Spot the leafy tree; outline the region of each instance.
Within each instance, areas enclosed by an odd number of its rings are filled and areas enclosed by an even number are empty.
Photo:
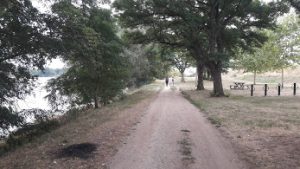
[[[71,103],[72,106],[94,102],[95,108],[99,107],[99,102],[106,104],[124,88],[128,77],[128,61],[126,57],[121,56],[122,48],[122,44],[116,33],[116,26],[109,10],[101,9],[94,6],[79,7],[68,1],[63,1],[55,4],[52,7],[53,13],[57,15],[58,26],[53,28],[60,37],[64,50],[61,51],[63,58],[68,64],[69,68],[68,71],[61,76],[49,83],[48,88],[50,93],[47,97],[54,107],[57,108],[66,101],[64,98],[68,98],[67,102]]]
[[[274,56],[278,56],[280,52],[279,48],[277,48],[276,44],[275,46],[276,42],[271,40],[267,42],[260,48],[257,48],[253,49],[253,52],[243,52],[241,51],[237,52],[238,58],[235,60],[234,65],[235,68],[244,70],[246,72],[253,72],[254,76],[253,78],[253,82],[254,86],[256,83],[256,79],[257,73],[263,73],[272,70],[274,66],[275,60]]]
[[[46,58],[50,57],[49,53],[55,53],[56,49],[54,43],[47,32],[47,29],[43,23],[44,16],[39,13],[37,9],[33,7],[30,0],[4,0],[0,2],[0,79],[0,115],[1,113],[0,127],[6,129],[11,125],[17,125],[21,121],[14,112],[13,106],[16,99],[24,99],[25,96],[31,92],[35,78],[30,73],[30,69],[34,68],[43,69]]]
[[[198,42],[205,39],[199,39],[198,34],[202,34],[198,30],[198,26],[195,22],[202,18],[190,17],[185,17],[186,20],[182,19],[184,12],[181,3],[186,3],[183,1],[144,1],[122,0],[114,1],[114,5],[118,12],[120,10],[120,22],[122,26],[129,29],[128,33],[130,38],[135,43],[159,43],[163,45],[171,48],[175,48],[188,49],[193,57],[197,60],[198,64],[197,65],[199,71],[204,71],[204,64],[200,57],[194,50],[200,51],[201,44]],[[199,75],[198,81],[198,88],[196,89],[202,90],[204,89],[203,78]],[[169,8],[166,8],[166,5],[170,4]],[[201,50],[198,54],[202,54]],[[201,73],[198,74],[201,75],[203,74]]]
[[[299,19],[296,15],[292,14],[286,16],[275,31],[273,36],[275,36],[275,37],[271,39],[274,41],[274,46],[279,51],[272,55],[273,57],[273,70],[281,70],[282,74],[282,78],[281,82],[282,88],[284,85],[284,69],[292,66],[299,63],[300,59],[300,30]]]
[[[139,86],[151,82],[153,79],[154,78],[152,74],[151,75],[150,64],[148,58],[148,54],[146,48],[141,45],[129,45],[128,48],[125,49],[123,55],[124,55],[129,58],[130,66],[130,78],[127,85],[129,86],[127,87]]]
[[[130,87],[135,86],[140,86],[151,82],[156,78],[160,78],[164,77],[167,72],[167,65],[166,63],[161,56],[161,52],[156,48],[159,48],[155,45],[129,45],[129,47],[128,48],[124,50],[124,54],[128,59],[129,57],[130,66],[129,71],[130,69],[130,79],[128,83],[129,88]]]
[[[188,51],[181,50],[177,50],[173,52],[172,51],[172,55],[170,55],[168,59],[172,64],[174,66],[177,68],[181,75],[181,82],[185,82],[184,73],[187,68],[190,67],[193,62],[190,55],[189,55]]]
[[[157,44],[150,44],[149,48],[147,50],[147,57],[149,61],[151,73],[153,77],[160,79],[165,78],[168,73],[170,69],[171,66],[167,58],[169,56],[169,52],[166,50],[165,50],[164,46]]]
[[[114,6],[120,11],[120,16],[121,24],[126,27],[135,30],[140,31],[140,33],[135,32],[136,37],[142,37],[136,35],[142,35],[143,38],[137,38],[138,40],[147,39],[146,41],[153,41],[169,45],[174,47],[178,46],[188,49],[196,60],[198,65],[207,66],[212,74],[214,87],[213,94],[216,96],[224,96],[221,74],[224,68],[228,64],[229,60],[234,55],[235,47],[247,48],[256,44],[258,45],[267,39],[256,30],[263,28],[269,28],[274,26],[276,16],[288,10],[284,2],[274,2],[267,4],[261,2],[257,0],[232,0],[228,1],[220,0],[205,1],[205,0],[196,1],[164,0],[149,0],[145,1],[123,0],[116,0]]]
[[[227,64],[229,60],[234,54],[236,46],[246,50],[250,47],[259,45],[266,40],[265,35],[258,30],[260,29],[271,28],[275,26],[276,16],[277,16],[288,10],[287,6],[282,2],[272,2],[268,4],[263,3],[257,0],[247,0],[243,1],[235,0],[226,1],[218,0],[210,1],[205,5],[208,7],[207,13],[208,19],[207,23],[208,25],[207,33],[208,43],[208,57],[207,65],[211,71],[214,83],[214,95],[218,95],[220,96],[224,95],[221,78],[222,67]]]
[[[269,30],[264,32],[268,38],[268,42],[264,43],[262,47],[254,49],[254,52],[241,54],[239,55],[242,56],[237,59],[236,66],[240,68],[254,73],[254,84],[256,84],[256,73],[260,73],[273,70],[281,70],[282,76],[281,85],[284,86],[284,69],[292,66],[299,63],[299,59],[300,54],[299,47],[300,47],[299,34],[300,29],[297,15],[291,14],[292,15],[287,15],[274,31]]]

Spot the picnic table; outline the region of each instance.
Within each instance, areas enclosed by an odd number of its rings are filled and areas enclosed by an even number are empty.
[[[246,85],[245,82],[234,82],[233,81],[234,85],[230,85],[230,89],[233,90],[245,90],[246,88],[246,90],[250,89],[250,85]]]

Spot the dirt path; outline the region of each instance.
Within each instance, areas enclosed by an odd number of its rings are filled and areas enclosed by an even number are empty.
[[[123,146],[119,150],[110,163],[110,169],[242,169],[246,167],[237,157],[228,141],[222,137],[218,131],[210,124],[199,110],[182,97],[179,91],[174,91],[166,87],[159,95],[155,101],[151,104],[146,114],[127,139]]]

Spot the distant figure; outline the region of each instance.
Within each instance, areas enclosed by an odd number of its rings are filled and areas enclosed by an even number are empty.
[[[174,77],[172,77],[172,84],[174,87]]]
[[[166,86],[168,86],[169,80],[169,78],[167,76],[165,80]]]

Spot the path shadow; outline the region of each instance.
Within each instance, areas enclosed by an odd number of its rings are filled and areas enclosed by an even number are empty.
[[[57,154],[57,158],[76,158],[87,159],[91,157],[93,157],[93,152],[97,150],[97,145],[92,143],[82,143],[80,144],[74,144],[58,150]]]

